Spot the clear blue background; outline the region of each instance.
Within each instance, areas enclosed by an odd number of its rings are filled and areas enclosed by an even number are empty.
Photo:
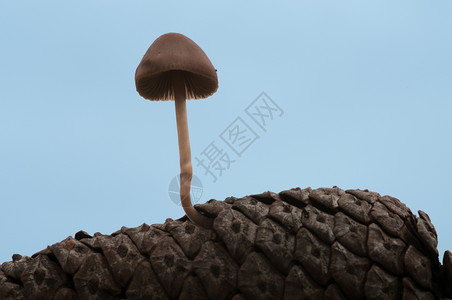
[[[368,189],[397,197],[416,213],[420,209],[429,214],[438,232],[440,255],[452,246],[451,215],[452,203],[452,1],[222,1],[0,1],[0,262],[10,260],[13,253],[30,255],[81,230],[110,234],[123,226],[134,227],[144,223],[163,223],[167,217],[178,218],[184,214],[182,208],[171,201],[168,192],[169,182],[179,171],[179,165],[174,102],[147,102],[135,92],[134,72],[144,53],[156,37],[167,32],[180,32],[194,40],[207,53],[218,72],[220,86],[218,92],[206,100],[187,102],[193,160],[213,141],[225,151],[230,151],[219,136],[233,120],[240,116],[250,124],[243,110],[263,91],[283,109],[284,114],[270,123],[266,132],[256,130],[260,138],[245,151],[236,161],[214,182],[196,165],[194,171],[203,184],[202,202],[233,196],[239,197],[268,190],[277,192],[294,187],[332,187]]]

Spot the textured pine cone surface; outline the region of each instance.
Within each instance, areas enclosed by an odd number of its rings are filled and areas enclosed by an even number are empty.
[[[446,250],[442,266],[438,258],[436,232],[427,214],[419,210],[418,218],[402,203],[395,198],[364,190],[344,190],[335,187],[312,190],[296,188],[278,193],[269,192],[238,198],[231,197],[221,201],[211,200],[195,208],[215,220],[213,230],[204,229],[183,218],[149,226],[144,224],[136,228],[124,228],[110,235],[95,233],[93,237],[82,231],[30,257],[14,255],[13,261],[3,263],[0,268],[0,299],[248,299],[447,299],[452,296],[452,253]]]

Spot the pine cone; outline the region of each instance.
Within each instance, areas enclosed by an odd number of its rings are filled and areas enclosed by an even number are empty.
[[[110,235],[94,234],[93,237],[82,231],[30,257],[14,255],[13,261],[3,263],[0,268],[0,299],[235,299],[445,299],[452,296],[452,254],[449,250],[444,254],[443,265],[438,261],[437,234],[427,214],[419,210],[418,218],[402,203],[395,198],[363,190],[344,190],[334,187],[313,190],[296,188],[278,193],[269,192],[238,198],[230,197],[223,201],[211,200],[195,207],[203,214],[214,219],[214,230],[208,230],[195,225],[184,217],[178,220],[167,219],[165,224],[143,225],[136,228],[124,228]]]

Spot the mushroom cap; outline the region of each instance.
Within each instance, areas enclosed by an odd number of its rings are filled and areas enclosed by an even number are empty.
[[[196,99],[205,98],[215,93],[218,88],[218,80],[215,68],[205,53],[197,44],[187,37],[181,34],[175,33],[167,33],[157,38],[151,45],[143,57],[136,70],[135,77],[135,81],[137,92],[146,99],[151,100],[174,100],[175,80],[183,79],[186,91],[186,99]]]

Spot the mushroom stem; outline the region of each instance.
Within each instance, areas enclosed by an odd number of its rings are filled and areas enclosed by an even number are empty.
[[[191,155],[186,108],[186,96],[185,85],[182,78],[177,78],[174,91],[175,97],[175,104],[178,138],[180,162],[180,167],[181,171],[180,176],[180,195],[182,207],[183,207],[186,214],[191,221],[205,228],[212,229],[212,220],[200,214],[192,205],[190,197],[190,190],[192,177],[193,173],[192,170]]]

